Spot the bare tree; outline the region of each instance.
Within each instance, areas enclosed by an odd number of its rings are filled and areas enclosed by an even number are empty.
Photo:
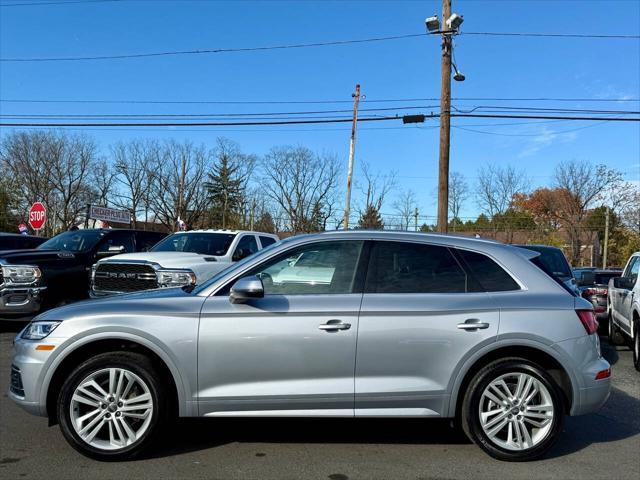
[[[138,219],[143,212],[147,221],[151,190],[150,186],[151,180],[151,169],[156,165],[160,164],[159,158],[160,154],[160,145],[154,141],[147,141],[134,140],[127,142],[120,142],[113,146],[112,152],[116,175],[114,181],[116,187],[113,197],[113,201],[116,206],[131,211],[133,228],[137,227]]]
[[[169,141],[162,145],[156,160],[152,165],[149,188],[151,209],[156,219],[168,229],[175,230],[179,218],[190,226],[200,226],[205,219],[209,202],[207,192],[204,185],[206,176],[211,167],[211,155],[204,146],[196,146],[189,142],[179,143],[175,141]]]
[[[468,183],[466,181],[464,175],[458,172],[451,172],[449,180],[449,211],[453,220],[460,221],[460,211],[465,201],[469,198],[470,194]],[[456,221],[454,221],[454,232],[455,228]]]
[[[491,218],[498,214],[503,214],[513,206],[513,199],[515,194],[526,192],[529,188],[530,183],[525,173],[517,170],[513,166],[501,167],[489,165],[480,169],[478,173],[477,199],[479,208]]]
[[[91,201],[94,192],[90,188],[89,181],[96,159],[96,144],[87,136],[71,136],[59,133],[50,145],[48,159],[50,179],[57,202],[58,207],[56,213],[57,219],[64,229],[68,229],[77,222],[87,203]]]
[[[100,205],[104,206],[108,206],[113,196],[113,187],[115,180],[115,171],[106,160],[103,159],[95,163],[90,176],[90,182],[95,192],[95,196],[94,201]]]
[[[264,157],[262,166],[264,174],[263,187],[266,196],[270,198],[282,211],[285,217],[288,229],[294,233],[302,232],[317,231],[325,229],[330,218],[336,214],[336,191],[339,166],[335,156],[319,155],[304,147],[275,147]]]
[[[386,197],[393,189],[396,185],[396,172],[392,171],[387,175],[382,176],[379,172],[373,173],[367,163],[362,163],[362,171],[363,181],[360,190],[365,196],[365,205],[363,211],[371,207],[380,212]]]
[[[0,152],[2,163],[18,190],[17,201],[18,209],[24,212],[25,217],[29,204],[36,201],[43,202],[47,208],[49,220],[45,226],[45,235],[51,235],[61,228],[65,229],[77,222],[86,205],[94,195],[94,191],[90,188],[89,177],[96,159],[96,146],[92,140],[83,135],[71,135],[61,132],[21,132],[10,135],[3,140]]]
[[[577,264],[580,258],[582,240],[586,217],[589,209],[598,201],[605,201],[608,191],[618,188],[623,184],[622,175],[619,171],[608,168],[604,165],[598,165],[594,168],[589,162],[573,160],[560,163],[555,170],[555,184],[563,194],[561,198],[561,205],[555,210],[555,214],[561,221],[568,234],[570,240],[572,263]]]
[[[417,207],[417,203],[414,192],[411,190],[404,190],[398,197],[394,204],[394,208],[400,219],[400,230],[409,230],[409,226],[412,218],[414,217]]]

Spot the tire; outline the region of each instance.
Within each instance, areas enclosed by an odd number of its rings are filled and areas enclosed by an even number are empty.
[[[609,343],[613,346],[619,346],[624,344],[625,340],[623,336],[620,332],[618,328],[615,324],[613,320],[613,316],[610,314],[608,322],[608,330],[607,336]]]
[[[63,435],[73,448],[88,457],[103,461],[115,461],[133,458],[148,448],[163,426],[167,423],[169,411],[164,388],[157,371],[150,360],[145,355],[129,352],[110,352],[98,355],[84,362],[72,372],[62,386],[58,399],[58,417]]]
[[[633,354],[633,363],[636,370],[640,372],[640,321],[636,320],[634,327],[634,334],[632,346]]]
[[[553,446],[562,430],[564,419],[564,405],[562,393],[554,380],[544,369],[533,363],[521,358],[505,358],[493,362],[482,368],[474,377],[469,385],[462,404],[461,417],[462,426],[469,439],[494,458],[506,461],[529,461],[541,457]],[[509,399],[497,404],[500,398],[491,384],[504,380],[512,395],[507,395],[504,389],[502,396]],[[516,397],[519,380],[523,388],[520,396]]]

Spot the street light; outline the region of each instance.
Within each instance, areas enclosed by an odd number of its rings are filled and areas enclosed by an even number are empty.
[[[441,28],[439,19],[437,15],[435,15],[425,19],[425,24],[427,29],[429,33],[432,33],[439,32]]]
[[[446,20],[446,24],[449,30],[452,30],[457,31],[459,26],[463,23],[464,19],[463,16],[455,13],[454,13]]]
[[[453,77],[454,80],[459,82],[463,82],[464,81],[466,77],[458,70],[456,65],[452,61],[452,65],[454,69],[455,73]]]

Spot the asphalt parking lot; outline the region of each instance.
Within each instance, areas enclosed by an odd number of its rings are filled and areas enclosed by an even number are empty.
[[[271,479],[451,479],[455,478],[548,479],[635,479],[640,478],[640,375],[632,367],[631,352],[625,347],[613,348],[604,343],[604,354],[613,365],[614,388],[607,404],[597,414],[567,419],[562,437],[547,457],[535,462],[516,464],[498,462],[487,456],[450,427],[447,421],[401,420],[326,420],[277,419],[209,420],[192,419],[180,421],[143,459],[121,463],[102,463],[90,460],[75,452],[64,440],[57,426],[48,428],[46,419],[28,415],[10,401],[4,392],[0,398],[0,478],[93,479],[134,478]],[[8,389],[12,339],[21,324],[2,322],[0,326],[0,385],[3,392]]]

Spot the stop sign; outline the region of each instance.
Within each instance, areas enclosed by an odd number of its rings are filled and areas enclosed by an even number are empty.
[[[40,230],[44,226],[46,219],[46,209],[43,204],[39,202],[35,202],[31,207],[29,211],[29,223],[31,227],[35,230]]]

